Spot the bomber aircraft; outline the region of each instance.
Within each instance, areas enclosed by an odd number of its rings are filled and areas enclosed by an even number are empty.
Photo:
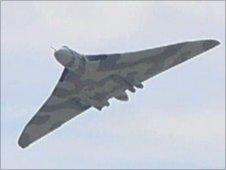
[[[156,48],[130,52],[110,54],[92,55],[86,55],[80,54],[65,46],[54,52],[55,59],[65,68],[55,88],[50,96],[47,100],[25,127],[19,139],[18,143],[20,147],[24,148],[45,135],[56,129],[66,122],[90,108],[93,107],[99,110],[106,106],[110,106],[108,100],[111,98],[115,98],[122,101],[128,101],[127,90],[134,93],[138,87],[140,90],[143,86],[142,82],[172,67],[177,65],[202,53],[220,44],[217,40],[201,40],[197,41],[190,41]]]

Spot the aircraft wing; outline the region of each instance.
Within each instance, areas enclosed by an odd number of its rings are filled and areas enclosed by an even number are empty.
[[[108,106],[107,100],[113,97],[117,99],[126,101],[129,98],[125,92],[126,89],[132,92],[136,92],[134,87],[141,88],[143,87],[142,82],[172,67],[177,65],[198,55],[214,47],[220,43],[214,40],[203,40],[199,41],[193,41],[180,43],[161,47],[157,48],[128,53],[103,55],[98,58],[100,58],[97,69],[98,72],[104,72],[110,75],[101,80],[94,89],[89,95],[103,105],[95,108],[100,109],[104,106]],[[94,56],[88,56],[88,58],[92,58]],[[97,58],[98,56],[91,59]]]
[[[72,97],[66,92],[68,92],[72,91],[73,85],[66,81],[65,80],[72,73],[66,69],[64,69],[60,79],[51,95],[39,110],[36,114],[28,123],[25,127],[19,139],[18,144],[23,148],[27,147],[30,143],[32,143],[47,134],[54,130],[60,126],[74,117],[78,115],[89,108],[90,108],[90,105],[82,103],[81,102],[79,98],[75,95]]]
[[[161,47],[157,48],[128,53],[116,54],[115,57],[110,55],[106,60],[100,61],[99,71],[116,71],[116,74],[124,77],[134,75],[139,81],[143,81],[164,71],[183,62],[196,56],[214,47],[220,43],[215,40],[202,40],[200,41],[193,41],[180,43]]]

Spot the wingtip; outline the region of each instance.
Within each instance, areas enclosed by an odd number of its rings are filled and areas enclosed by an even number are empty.
[[[22,148],[24,149],[25,148],[28,146],[29,146],[30,142],[29,140],[29,136],[23,133],[22,133],[18,141],[18,145]]]
[[[209,41],[216,46],[220,44],[221,43],[217,40],[211,39]]]
[[[28,146],[26,146],[22,144],[18,143],[19,146],[23,149],[27,147]]]
[[[210,39],[208,40],[204,40],[203,42],[203,46],[204,50],[208,50],[216,46],[220,45],[220,42],[218,40]]]

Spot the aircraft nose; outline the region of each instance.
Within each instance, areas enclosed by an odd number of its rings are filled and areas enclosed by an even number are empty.
[[[55,51],[54,54],[55,57],[70,56],[71,56],[71,52],[67,49],[66,50],[63,46],[63,48],[59,48],[61,49]]]
[[[60,49],[61,50],[57,50],[54,52],[54,56],[57,57],[61,55],[62,54],[62,50]]]

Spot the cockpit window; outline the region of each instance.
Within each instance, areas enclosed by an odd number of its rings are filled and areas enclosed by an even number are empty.
[[[90,55],[85,57],[87,58],[87,59],[91,61],[104,60],[107,58],[107,55]]]

